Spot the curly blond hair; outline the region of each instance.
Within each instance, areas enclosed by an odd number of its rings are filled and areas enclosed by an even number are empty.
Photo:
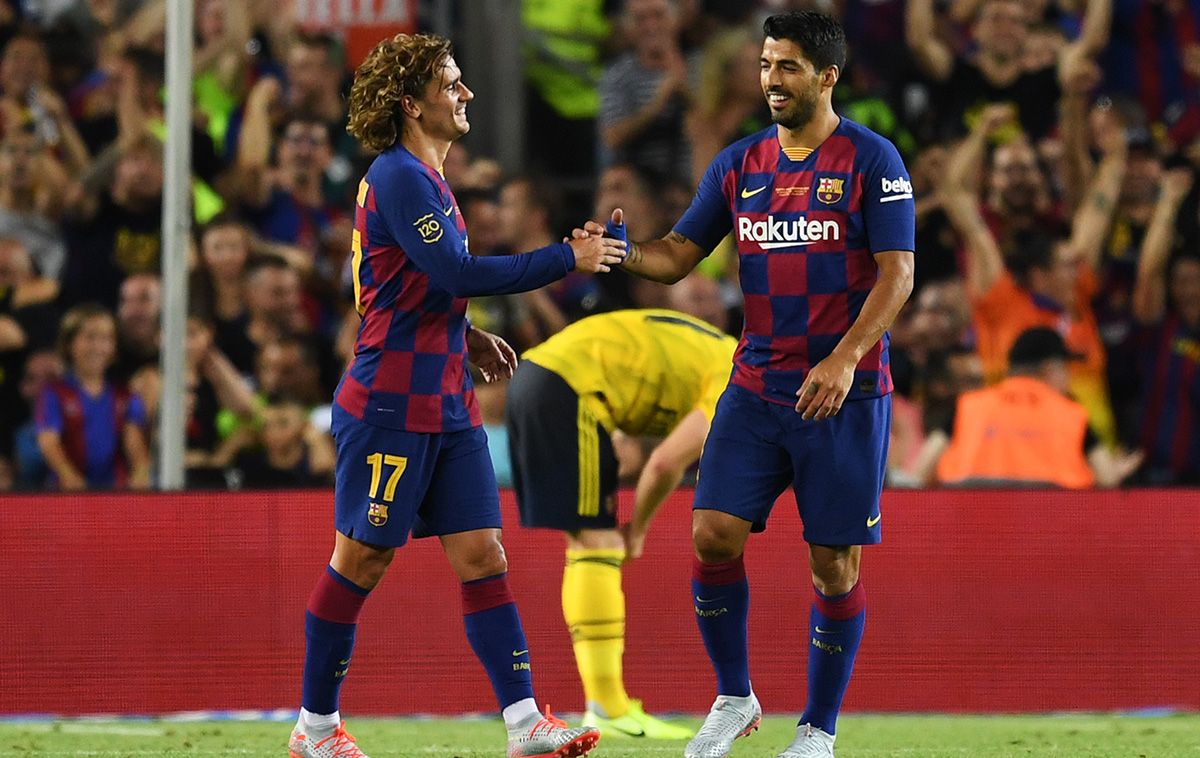
[[[349,120],[347,131],[369,149],[381,152],[396,144],[402,132],[403,115],[399,105],[403,96],[420,97],[428,83],[438,76],[452,52],[450,40],[436,35],[420,34],[398,34],[378,43],[356,70],[349,98]]]

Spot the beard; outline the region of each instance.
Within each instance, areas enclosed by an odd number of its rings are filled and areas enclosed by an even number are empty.
[[[801,94],[793,95],[793,103],[791,107],[780,111],[772,109],[771,114],[773,123],[788,129],[794,130],[804,127],[813,119],[817,105],[817,97],[808,97]]]

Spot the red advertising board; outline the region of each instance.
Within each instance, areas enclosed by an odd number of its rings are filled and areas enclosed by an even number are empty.
[[[866,552],[867,633],[845,708],[862,711],[1048,711],[1174,707],[1200,710],[1200,493],[1155,491],[1105,493],[959,492],[886,492],[883,506],[885,543]],[[203,709],[261,709],[298,705],[305,600],[331,548],[331,495],[325,491],[269,493],[4,497],[0,502],[4,576],[0,586],[0,713],[158,713]],[[489,687],[463,635],[458,586],[435,541],[421,540],[403,549],[364,611],[353,668],[342,695],[345,711],[358,714],[487,712],[494,709]],[[689,493],[680,492],[665,505],[643,557],[624,572],[629,614],[626,662],[628,688],[655,710],[704,711],[711,702],[713,678],[695,627],[690,600]],[[752,537],[747,556],[751,592],[751,675],[764,707],[773,712],[799,711],[803,707],[806,622],[811,595],[805,550],[793,503],[782,499],[765,534]],[[530,641],[538,696],[560,711],[582,710],[582,696],[559,606],[563,543],[558,533],[520,530],[508,493],[504,496],[511,578]]]

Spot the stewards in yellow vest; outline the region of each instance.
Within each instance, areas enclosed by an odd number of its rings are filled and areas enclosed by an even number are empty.
[[[1099,486],[1116,486],[1141,464],[1141,454],[1112,453],[1099,443],[1089,432],[1085,407],[1066,396],[1068,381],[1067,361],[1075,359],[1056,330],[1039,327],[1022,332],[1009,352],[1009,376],[998,385],[962,395],[958,400],[950,443],[937,465],[938,480],[949,486],[1046,486],[1078,489]]]

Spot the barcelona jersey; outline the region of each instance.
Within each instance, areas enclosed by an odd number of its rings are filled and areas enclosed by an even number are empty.
[[[555,244],[521,255],[474,257],[468,252],[465,225],[454,197],[440,173],[399,144],[378,155],[358,187],[351,261],[356,308],[362,317],[352,360],[336,390],[335,403],[358,421],[391,429],[419,433],[455,432],[481,425],[481,420],[466,362],[467,296],[505,294],[535,289],[565,276],[574,266],[574,255],[568,244]]]
[[[709,252],[730,232],[738,249],[740,278],[745,298],[745,323],[735,356],[731,382],[771,402],[792,405],[807,372],[833,351],[856,318],[879,275],[874,253],[915,250],[915,208],[909,175],[895,147],[887,139],[844,117],[831,136],[813,151],[781,147],[776,125],[726,147],[709,166],[690,207],[673,229]],[[882,396],[892,391],[887,334],[861,358],[847,400]]]

